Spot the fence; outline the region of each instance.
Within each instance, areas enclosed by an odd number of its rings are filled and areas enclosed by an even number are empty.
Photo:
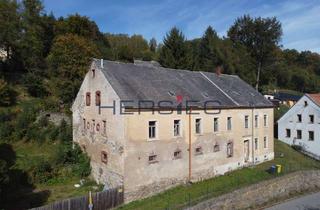
[[[96,210],[104,210],[112,208],[117,206],[123,203],[124,199],[123,191],[122,188],[116,188],[114,189],[110,189],[106,191],[94,193],[92,193],[92,197],[93,209]],[[88,210],[89,202],[89,196],[87,195],[85,196],[77,197],[63,200],[59,201],[43,206],[35,208],[30,209],[32,210],[84,210]]]

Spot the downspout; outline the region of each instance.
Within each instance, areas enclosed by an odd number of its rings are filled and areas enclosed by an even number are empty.
[[[191,115],[192,109],[190,106],[189,119],[189,171],[188,175],[189,173],[188,180],[190,184],[191,182],[192,170],[191,166],[192,168],[191,159],[192,152],[191,149],[192,149],[191,144]]]
[[[254,125],[255,127],[254,122],[254,107],[255,106],[251,105],[252,107],[251,111],[252,109],[252,161],[253,165],[255,161],[254,158],[254,152],[255,148],[254,143],[255,145],[254,130]]]

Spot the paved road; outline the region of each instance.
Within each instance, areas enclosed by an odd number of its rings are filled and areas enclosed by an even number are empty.
[[[266,209],[267,210],[320,210],[320,192],[319,192],[317,193],[316,193],[304,196],[296,199],[290,200],[284,203],[282,203]]]

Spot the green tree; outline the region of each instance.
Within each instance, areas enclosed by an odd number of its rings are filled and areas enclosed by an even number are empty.
[[[17,93],[14,90],[5,80],[1,79],[0,80],[0,98],[1,98],[0,102],[0,106],[9,106],[14,104],[16,100]]]
[[[238,18],[228,31],[228,37],[234,42],[239,42],[247,47],[248,50],[256,61],[257,70],[256,77],[256,89],[258,89],[260,80],[260,75],[265,65],[268,65],[268,63],[272,57],[273,50],[278,46],[282,33],[281,24],[275,17],[271,18],[262,18],[260,17],[256,18],[252,18],[248,15],[244,15],[243,17]]]
[[[160,64],[165,67],[173,68],[178,69],[185,69],[189,67],[190,67],[190,57],[191,52],[190,49],[188,49],[185,38],[181,31],[175,27],[170,30],[170,31],[166,36],[163,41],[163,46],[161,49],[159,60]]]
[[[100,53],[95,44],[88,40],[83,37],[77,35],[71,34],[67,34],[58,36],[55,40],[47,60],[56,84],[56,92],[64,102],[70,104],[73,100],[78,90],[86,72],[88,68],[90,62],[93,57],[100,57]]]
[[[222,65],[222,58],[223,56],[221,52],[221,48],[219,45],[220,40],[217,34],[210,25],[206,30],[205,33],[201,39],[199,49],[199,66],[201,70],[208,71],[213,71],[217,65]]]
[[[20,30],[21,24],[20,19],[20,15],[18,12],[19,6],[17,2],[16,1],[8,0],[1,0],[0,3],[0,49],[5,50],[7,55],[7,60],[11,59],[13,52],[15,54],[18,43],[19,38],[20,40]]]
[[[155,38],[152,38],[149,42],[149,48],[151,52],[155,53],[157,48],[157,42]]]
[[[20,49],[21,59],[23,63],[25,68],[29,70],[40,67],[44,68],[44,39],[43,41],[44,34],[44,30],[42,26],[42,16],[44,12],[43,10],[43,6],[40,0],[22,0],[23,7],[22,14],[22,25],[23,33],[20,45]]]

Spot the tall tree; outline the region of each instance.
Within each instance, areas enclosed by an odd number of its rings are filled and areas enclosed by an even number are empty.
[[[161,65],[165,67],[173,68],[178,69],[185,69],[189,67],[190,67],[190,53],[187,46],[185,37],[184,36],[180,30],[175,27],[170,30],[170,31],[166,36],[163,41],[163,46],[161,50],[159,60]]]
[[[21,28],[20,19],[20,15],[18,12],[19,7],[16,1],[8,0],[1,0],[0,3],[0,50],[4,50],[6,52],[7,58],[6,60],[9,60],[12,56],[12,55],[16,50],[20,36],[20,26]]]
[[[157,42],[155,38],[151,38],[149,42],[149,47],[151,52],[155,53],[157,48]]]
[[[268,61],[271,57],[274,49],[278,46],[282,33],[281,24],[275,17],[271,18],[262,18],[260,17],[256,18],[252,18],[248,15],[244,15],[243,17],[238,18],[228,31],[228,35],[230,39],[234,42],[239,42],[245,45],[251,54],[254,58],[256,62],[257,69],[256,78],[256,89],[258,89],[260,80],[260,75],[265,65],[267,65]]]
[[[201,39],[199,49],[199,65],[201,70],[208,71],[212,71],[216,68],[215,67],[222,64],[222,57],[221,48],[219,45],[220,40],[217,34],[210,25],[206,30],[202,38]]]
[[[71,103],[77,93],[83,78],[87,70],[88,65],[93,57],[100,57],[99,51],[96,45],[91,41],[80,36],[72,34],[68,34],[64,35],[61,35],[56,38],[54,42],[49,55],[47,59],[52,73],[52,75],[55,79],[56,92],[62,101],[66,103]]]
[[[23,0],[22,24],[23,30],[23,34],[20,46],[21,58],[23,62],[26,69],[31,70],[36,68],[43,67],[44,62],[44,42],[43,38],[44,30],[42,26],[42,20],[41,16],[44,14],[42,2],[39,0]]]

